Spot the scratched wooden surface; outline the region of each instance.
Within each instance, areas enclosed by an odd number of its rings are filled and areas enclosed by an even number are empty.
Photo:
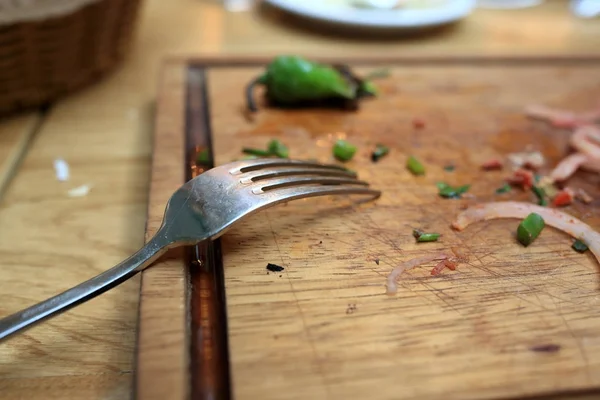
[[[329,398],[430,399],[515,397],[600,387],[600,326],[598,266],[590,254],[579,254],[570,249],[571,239],[556,230],[546,229],[535,244],[526,249],[514,242],[517,221],[498,221],[478,224],[458,234],[448,226],[463,205],[480,201],[507,199],[533,200],[530,193],[493,194],[508,172],[482,172],[476,167],[483,161],[529,147],[543,151],[552,167],[566,152],[568,133],[525,118],[522,107],[535,101],[581,110],[596,106],[600,96],[598,64],[581,65],[502,65],[408,66],[392,68],[392,76],[378,81],[381,97],[363,102],[359,112],[260,110],[250,123],[241,114],[243,86],[260,71],[255,68],[209,70],[213,134],[218,165],[239,157],[241,146],[264,147],[271,138],[278,138],[290,147],[291,157],[333,162],[330,148],[335,138],[343,137],[359,146],[358,155],[346,165],[384,193],[375,203],[355,205],[347,200],[323,198],[297,201],[252,216],[223,237],[233,383],[236,399]],[[454,271],[432,278],[427,267],[414,269],[402,277],[396,297],[385,295],[385,276],[402,260],[454,247],[462,249],[471,260]],[[471,185],[475,199],[448,200],[437,197],[436,181]],[[565,209],[598,228],[597,201],[591,206],[578,205]],[[425,177],[413,177],[403,166],[410,153],[420,157],[428,168]],[[412,227],[443,234],[439,243],[416,244],[411,234]],[[571,183],[597,194],[598,176],[580,173]],[[368,153],[378,141],[392,147],[389,157],[372,164]],[[549,353],[531,350],[540,345],[559,345],[559,351]],[[266,263],[282,264],[285,272],[267,274]],[[424,129],[414,129],[411,122],[416,116],[427,121]],[[443,171],[446,164],[456,164],[455,172]]]

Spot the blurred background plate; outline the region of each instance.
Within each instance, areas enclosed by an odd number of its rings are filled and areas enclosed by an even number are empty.
[[[372,28],[378,28],[419,29],[438,26],[458,21],[470,14],[476,5],[476,0],[411,0],[399,1],[400,5],[396,8],[369,8],[357,5],[368,3],[385,5],[391,1],[371,0],[306,0],[302,1],[292,0],[264,0],[269,4],[295,14],[311,18],[338,24],[353,25]]]

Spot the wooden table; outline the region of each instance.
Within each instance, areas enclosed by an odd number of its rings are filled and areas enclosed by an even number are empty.
[[[100,83],[56,103],[46,114],[31,112],[2,121],[0,125],[0,316],[6,315],[76,284],[117,263],[143,244],[144,237],[156,82],[161,59],[166,55],[207,54],[274,54],[280,52],[346,54],[470,54],[474,55],[551,54],[567,55],[600,52],[600,25],[595,21],[577,20],[568,13],[566,1],[549,1],[542,7],[520,11],[477,11],[460,25],[424,36],[405,38],[364,38],[331,32],[313,23],[299,24],[297,20],[271,9],[254,12],[227,13],[217,1],[180,0],[174,1],[146,0],[134,47],[124,66]],[[53,398],[118,399],[131,397],[139,286],[139,278],[134,278],[117,288],[0,346],[0,392],[3,399],[48,399]],[[60,157],[70,162],[72,175],[69,182],[56,182],[51,161]],[[80,198],[68,198],[66,190],[81,184],[92,184],[90,195]]]

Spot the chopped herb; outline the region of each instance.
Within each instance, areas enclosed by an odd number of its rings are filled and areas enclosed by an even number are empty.
[[[197,154],[196,159],[196,163],[199,164],[208,164],[210,161],[210,155],[208,149],[204,149],[198,153]]]
[[[416,158],[414,156],[410,156],[407,161],[407,167],[412,174],[417,175],[424,175],[425,173],[425,168],[421,162]]]
[[[333,148],[333,153],[334,157],[340,161],[348,161],[352,159],[357,150],[356,146],[355,146],[348,142],[341,139],[336,141]]]
[[[507,183],[501,187],[497,189],[496,189],[495,193],[497,194],[501,194],[506,193],[511,191],[512,187]]]
[[[413,232],[413,236],[416,238],[417,242],[431,242],[438,241],[436,240],[440,237],[440,233],[426,233],[416,229],[414,229]]]
[[[360,90],[366,94],[368,95],[375,96],[377,95],[377,89],[375,85],[372,82],[368,81],[363,81],[360,86]]]
[[[537,238],[545,226],[545,221],[539,214],[535,213],[530,213],[519,225],[517,231],[517,238],[520,243],[527,247]]]
[[[256,149],[254,148],[243,148],[242,151],[243,153],[260,157],[267,157],[271,155],[271,152],[267,150]]]
[[[286,268],[270,263],[268,263],[266,267],[267,270],[273,272],[280,272],[284,270]]]
[[[373,162],[377,162],[379,159],[383,157],[389,153],[389,147],[386,146],[381,144],[377,144],[375,149],[371,155],[371,158]]]
[[[276,156],[280,158],[287,158],[289,154],[288,148],[280,141],[276,139],[272,139],[268,146],[268,150],[271,154]]]
[[[455,170],[455,166],[453,165],[446,165],[445,167],[444,165],[444,170],[448,172],[453,172]]]
[[[548,204],[545,191],[541,187],[537,186],[533,185],[535,186],[532,186],[532,190],[537,197],[538,199],[538,204],[542,206],[547,206]]]
[[[462,194],[466,193],[469,189],[471,185],[466,185],[455,187],[453,187],[443,182],[437,182],[437,186],[439,190],[438,194],[442,197],[447,198],[451,198],[453,199],[460,198]]]
[[[578,239],[573,243],[572,248],[576,251],[580,253],[582,253],[588,250],[588,246],[582,241]]]

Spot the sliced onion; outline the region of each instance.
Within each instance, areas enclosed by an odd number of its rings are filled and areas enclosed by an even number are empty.
[[[583,165],[588,162],[588,156],[582,153],[573,153],[563,159],[554,169],[550,174],[550,178],[554,181],[563,181],[567,179],[571,176]]]
[[[580,152],[585,154],[594,159],[600,159],[600,128],[591,125],[588,125],[577,128],[569,140],[571,145]]]
[[[395,294],[397,291],[397,286],[396,281],[399,276],[405,271],[426,263],[438,260],[444,260],[448,259],[448,256],[442,253],[440,254],[434,254],[426,256],[415,258],[407,261],[394,268],[388,276],[387,279],[387,294]]]
[[[580,240],[586,244],[600,262],[600,234],[592,229],[590,226],[570,215],[557,210],[528,203],[520,202],[508,201],[506,202],[492,202],[473,206],[460,213],[452,224],[453,228],[458,230],[462,230],[473,223],[492,219],[507,218],[523,219],[533,212],[539,214],[544,220],[547,225],[563,231],[575,238]]]

